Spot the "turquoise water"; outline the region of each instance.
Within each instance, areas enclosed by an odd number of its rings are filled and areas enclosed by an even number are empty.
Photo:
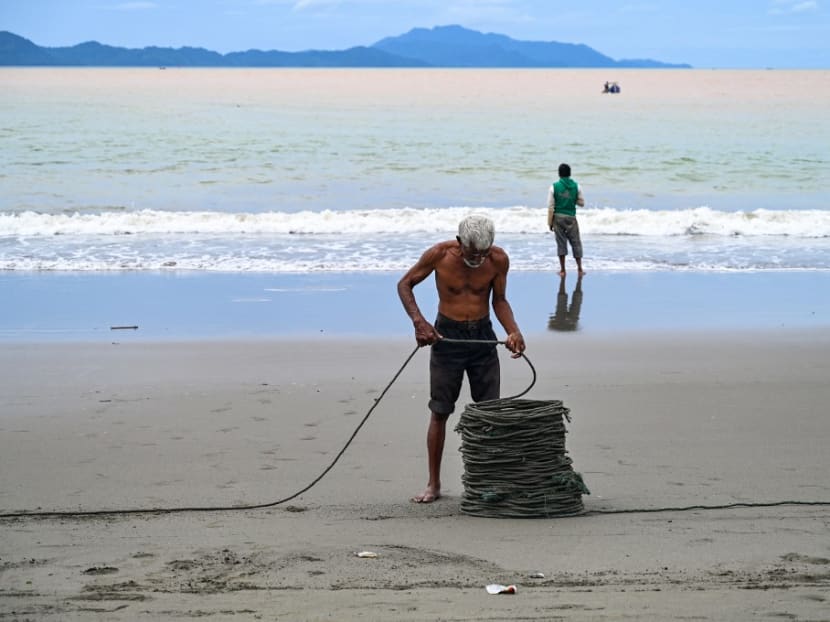
[[[823,71],[686,71],[626,70],[613,77],[624,86],[621,95],[601,95],[605,70],[185,70],[0,68],[0,137],[6,162],[0,174],[0,269],[18,271],[171,271],[273,272],[402,271],[432,242],[453,235],[456,222],[469,211],[484,211],[496,221],[498,241],[509,250],[515,271],[549,270],[552,266],[552,239],[544,224],[547,187],[560,160],[570,162],[587,199],[580,222],[592,271],[803,271],[830,269],[829,143],[830,73]]]
[[[569,161],[587,191],[589,206],[629,209],[695,208],[705,204],[717,210],[802,208],[827,209],[830,79],[828,71],[782,71],[628,70],[617,73],[624,93],[614,96],[600,94],[605,70],[279,70],[29,69],[0,69],[0,135],[5,156],[0,211],[137,210],[271,211],[530,206],[543,205],[547,185],[559,161]]]
[[[497,242],[510,252],[514,305],[526,324],[543,330],[555,306],[554,241],[544,225],[546,190],[560,161],[570,162],[587,200],[580,219],[589,273],[580,326],[587,331],[652,327],[826,325],[825,280],[830,271],[830,115],[830,71],[815,71],[591,70],[287,70],[0,68],[0,141],[5,159],[0,175],[0,286],[4,300],[0,328],[10,338],[92,334],[109,338],[110,324],[140,324],[138,335],[158,336],[384,331],[409,330],[390,284],[432,243],[454,236],[457,221],[472,210],[487,213],[497,224]],[[599,93],[605,80],[618,80],[624,92],[611,96]],[[346,310],[347,321],[327,321],[333,309]]]

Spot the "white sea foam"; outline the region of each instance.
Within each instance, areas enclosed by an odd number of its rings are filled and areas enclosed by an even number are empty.
[[[314,235],[344,234],[395,235],[454,232],[460,219],[471,212],[482,213],[493,219],[498,234],[521,234],[544,231],[546,210],[538,208],[517,206],[505,208],[481,208],[459,207],[427,209],[398,209],[345,211],[238,213],[198,211],[178,212],[151,210],[61,214],[46,214],[29,211],[18,213],[0,213],[0,235],[21,237],[101,235],[105,236],[150,234],[163,235],[267,235],[271,234]],[[593,207],[580,210],[579,221],[582,234],[612,236],[656,236],[663,237],[697,235],[730,236],[791,236],[807,238],[830,237],[830,211],[814,210],[788,210],[718,211],[705,207],[677,210],[626,210]]]
[[[555,245],[552,234],[545,229],[546,210],[527,207],[456,209],[406,209],[280,213],[167,212],[153,211],[58,214],[0,214],[0,269],[23,271],[56,271],[169,270],[284,273],[405,271],[427,247],[442,239],[453,239],[459,219],[473,211],[491,216],[496,225],[497,243],[509,250],[512,270],[546,270],[555,267]],[[672,211],[624,210],[588,208],[579,211],[587,262],[593,270],[666,271],[830,270],[830,213],[816,210],[721,212],[707,208]]]

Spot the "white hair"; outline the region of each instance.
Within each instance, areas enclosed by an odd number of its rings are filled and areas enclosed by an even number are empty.
[[[495,235],[494,224],[489,218],[481,215],[471,215],[466,217],[459,223],[458,232],[459,239],[464,246],[474,248],[481,251],[489,249],[493,243]]]

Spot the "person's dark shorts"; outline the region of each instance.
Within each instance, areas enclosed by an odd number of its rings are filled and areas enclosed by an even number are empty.
[[[583,252],[578,223],[576,218],[571,216],[554,213],[554,229],[557,246],[557,255],[562,256],[567,255],[567,246],[570,242],[573,258],[582,258]]]
[[[432,345],[430,359],[430,397],[429,408],[435,414],[447,416],[453,412],[462,386],[464,372],[467,372],[472,400],[476,402],[500,398],[500,366],[496,344],[450,343],[440,341]],[[486,317],[476,321],[455,321],[438,313],[434,326],[443,337],[453,339],[497,341],[490,319]]]

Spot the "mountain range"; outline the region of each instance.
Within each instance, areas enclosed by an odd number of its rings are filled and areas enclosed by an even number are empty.
[[[455,25],[430,28],[415,28],[402,35],[383,39],[370,46],[360,46],[334,51],[311,50],[298,52],[252,50],[222,54],[202,48],[186,47],[179,48],[149,47],[138,49],[115,47],[92,41],[68,47],[42,47],[23,37],[6,31],[0,31],[0,66],[106,66],[215,67],[429,67],[512,68],[572,67],[585,68],[690,68],[688,64],[671,64],[649,59],[631,59],[615,60],[585,45],[554,42],[522,41],[498,34],[479,32]]]

